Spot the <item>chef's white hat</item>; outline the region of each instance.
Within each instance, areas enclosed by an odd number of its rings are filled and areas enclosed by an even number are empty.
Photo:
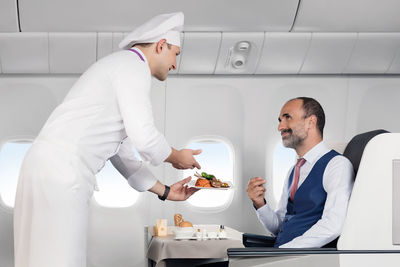
[[[131,48],[134,44],[139,43],[150,43],[157,42],[162,39],[166,39],[167,43],[181,47],[180,46],[180,31],[182,30],[184,21],[184,14],[181,12],[177,12],[175,13],[163,14],[156,16],[137,28],[129,34],[123,39],[119,45],[120,49],[127,49]]]

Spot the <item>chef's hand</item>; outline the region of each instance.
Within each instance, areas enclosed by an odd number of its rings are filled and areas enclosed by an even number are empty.
[[[193,187],[189,188],[186,184],[187,183],[191,180],[190,176],[170,186],[170,191],[168,195],[167,200],[180,201],[186,200],[187,199],[193,194],[199,190]]]
[[[254,206],[258,209],[263,206],[265,205],[264,199],[266,188],[262,185],[266,183],[266,180],[265,180],[260,177],[256,177],[251,179],[250,180],[246,190],[250,199],[253,201]]]
[[[172,151],[168,158],[164,161],[171,163],[174,168],[179,169],[191,169],[195,168],[200,169],[201,167],[197,161],[195,160],[194,155],[198,155],[203,151],[200,149],[196,150],[188,149],[177,150],[173,148],[172,147]]]

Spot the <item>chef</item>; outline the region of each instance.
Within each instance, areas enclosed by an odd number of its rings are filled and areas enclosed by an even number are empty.
[[[158,15],[131,33],[119,44],[123,50],[112,54],[96,62],[77,80],[64,100],[52,113],[28,152],[23,162],[18,183],[14,214],[15,267],[86,267],[86,241],[90,200],[96,187],[95,174],[101,170],[108,159],[128,181],[131,186],[139,191],[149,191],[158,195],[161,200],[185,200],[197,190],[184,185],[192,179],[189,177],[169,186],[164,185],[153,176],[146,166],[147,162],[155,166],[167,161],[177,169],[201,168],[194,156],[202,151],[188,149],[176,150],[169,145],[165,138],[155,127],[149,95],[151,86],[151,75],[160,80],[165,80],[170,69],[176,69],[176,57],[180,52],[180,32],[183,26],[184,16],[182,12]],[[133,147],[137,150],[144,161],[138,160],[133,153]]]

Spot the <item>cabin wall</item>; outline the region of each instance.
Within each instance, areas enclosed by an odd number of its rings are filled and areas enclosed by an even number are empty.
[[[204,75],[200,76],[180,75],[170,77],[165,83],[154,80],[151,94],[156,125],[166,136],[172,146],[182,149],[194,137],[206,135],[220,136],[230,141],[234,148],[235,188],[233,199],[229,207],[223,210],[207,212],[196,210],[187,203],[161,202],[151,193],[142,193],[138,201],[132,207],[115,209],[102,207],[93,200],[92,205],[88,238],[88,267],[133,267],[146,265],[144,227],[155,223],[156,218],[167,218],[171,225],[174,212],[180,212],[189,220],[196,224],[212,223],[228,225],[241,231],[263,234],[267,233],[258,221],[246,191],[246,187],[249,177],[260,176],[267,178],[267,201],[273,205],[277,205],[272,193],[273,182],[272,169],[274,148],[280,141],[280,136],[277,130],[279,110],[288,99],[300,96],[310,96],[316,98],[325,110],[327,121],[324,134],[325,140],[332,142],[347,142],[355,134],[373,129],[382,128],[394,132],[400,132],[400,126],[396,114],[400,114],[400,105],[396,104],[400,96],[400,76],[323,75],[313,76],[280,75],[272,76],[261,75],[215,76]],[[36,75],[2,75],[0,79],[0,145],[10,140],[33,139],[37,134],[51,112],[61,101],[78,77],[74,75],[44,76]],[[0,267],[13,267],[12,210],[0,202]],[[167,165],[152,168],[155,175],[164,183],[170,184],[183,178],[183,173]]]

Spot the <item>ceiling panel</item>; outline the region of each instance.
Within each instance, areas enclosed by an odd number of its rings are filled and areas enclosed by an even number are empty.
[[[332,32],[381,32],[400,31],[400,15],[399,17],[400,4],[400,0],[336,0],[302,0],[299,9],[293,29],[293,31]]]
[[[82,31],[102,31],[106,32],[125,31],[130,31],[157,14],[183,11],[185,15],[185,31],[289,31],[292,25],[297,8],[298,0],[250,0],[246,1],[232,0],[205,0],[201,1],[189,0],[184,1],[178,0],[163,1],[159,0],[146,2],[135,0],[67,0],[19,0],[22,31],[67,31],[71,32]]]
[[[375,74],[382,74],[387,72],[393,62],[393,61],[400,46],[400,33],[360,33],[348,64],[344,72],[345,73]]]
[[[334,74],[343,72],[349,60],[357,38],[357,33],[313,33],[310,47],[300,72],[300,74],[314,74],[329,73]]]
[[[181,62],[180,61],[181,66],[178,74],[213,74],[215,68],[219,50],[221,39],[221,32],[202,32],[198,33],[190,32],[185,32],[184,47]]]
[[[19,30],[18,24],[17,9],[17,1],[15,0],[1,0],[0,3],[0,32],[18,32]]]
[[[49,33],[49,57],[50,73],[82,73],[92,64],[96,61],[96,45],[97,37],[96,33]]]
[[[21,33],[0,33],[0,57],[3,73],[45,73],[49,73],[48,56],[48,37],[47,33]]]
[[[301,68],[310,45],[311,33],[266,33],[263,49],[256,73],[257,74],[297,74]]]

